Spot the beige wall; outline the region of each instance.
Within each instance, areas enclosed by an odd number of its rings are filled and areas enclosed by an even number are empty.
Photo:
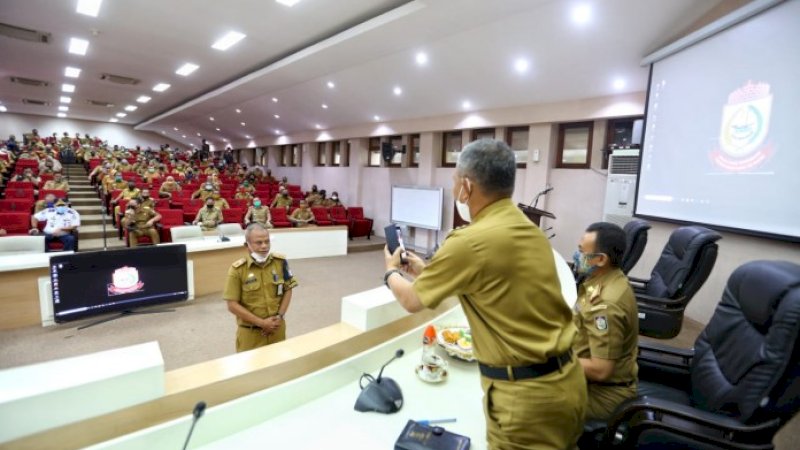
[[[122,145],[128,147],[139,145],[145,148],[149,146],[157,149],[159,145],[168,143],[173,147],[186,148],[186,146],[165,136],[147,131],[135,131],[131,125],[64,118],[22,114],[0,113],[0,137],[5,139],[11,134],[16,135],[18,141],[22,143],[22,135],[35,128],[39,131],[40,136],[50,136],[55,131],[59,137],[66,131],[72,136],[77,132],[82,135],[87,133],[93,136],[99,136],[102,140],[107,140],[110,145]]]

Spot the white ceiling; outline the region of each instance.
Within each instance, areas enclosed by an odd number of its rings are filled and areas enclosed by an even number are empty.
[[[210,0],[104,0],[97,18],[75,13],[76,0],[1,0],[0,22],[52,33],[51,44],[30,43],[0,36],[0,101],[11,112],[56,116],[60,95],[72,95],[68,118],[107,121],[128,104],[139,107],[119,122],[136,125],[138,129],[162,132],[188,145],[198,145],[197,132],[219,146],[225,137],[236,144],[275,136],[276,130],[288,134],[368,123],[377,115],[388,121],[462,112],[462,102],[468,99],[475,110],[578,99],[645,90],[648,71],[639,65],[641,58],[674,37],[721,0],[413,0],[304,0],[290,8],[269,0],[214,1]],[[211,48],[213,42],[231,29],[248,36],[225,53]],[[138,86],[122,86],[99,80],[102,72],[142,79]],[[85,57],[67,53],[69,37],[87,38],[91,45]],[[588,5],[592,16],[585,25],[575,25],[570,15],[575,5]],[[47,88],[21,86],[10,81],[11,75],[50,81]],[[201,66],[186,78],[173,73],[185,61]],[[524,75],[514,71],[515,59],[524,57],[531,65]],[[63,76],[66,65],[83,69],[77,81]],[[418,67],[414,57],[420,50],[428,54],[428,65]],[[75,94],[61,94],[60,88],[65,81],[77,85]],[[24,105],[22,98],[47,100],[51,106]],[[90,106],[86,99],[114,102],[114,108]],[[158,81],[173,85],[162,94],[151,90]],[[140,94],[153,98],[145,105],[134,102]],[[612,85],[617,77],[626,83],[620,90]],[[392,93],[394,86],[403,88],[400,97]]]

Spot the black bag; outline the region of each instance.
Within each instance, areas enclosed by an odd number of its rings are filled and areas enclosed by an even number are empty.
[[[443,428],[437,426],[431,427],[409,420],[407,424],[401,433],[395,444],[394,450],[466,450],[470,448],[470,440],[468,437],[452,433],[447,431]]]

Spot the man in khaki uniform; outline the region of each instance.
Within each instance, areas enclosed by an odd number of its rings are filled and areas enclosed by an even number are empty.
[[[176,182],[173,176],[168,176],[161,186],[159,190],[159,196],[164,197],[171,198],[174,192],[181,191],[182,189],[180,185]]]
[[[206,207],[200,209],[192,225],[200,225],[203,231],[207,231],[216,229],[219,223],[222,223],[223,219],[222,211],[218,208],[214,206],[214,200],[211,198],[206,198]]]
[[[141,194],[140,199],[138,202],[139,205],[153,209],[155,209],[155,200],[151,196],[149,189],[146,188],[141,190]]]
[[[273,228],[271,221],[271,214],[268,207],[263,207],[260,198],[257,197],[253,199],[253,205],[247,209],[244,219],[244,225],[246,226],[251,222],[258,223],[267,228]]]
[[[201,186],[192,194],[192,198],[199,198],[205,201],[209,197],[213,195],[215,191],[213,184],[208,182]]]
[[[309,209],[308,204],[305,200],[300,201],[299,208],[292,212],[289,219],[295,227],[306,227],[310,224],[315,222],[314,216],[311,210]]]
[[[582,238],[575,256],[575,268],[581,281],[578,290],[578,297],[574,310],[574,322],[579,332],[573,348],[584,371],[588,384],[588,404],[586,414],[587,419],[608,420],[615,409],[624,401],[637,396],[638,311],[636,301],[627,277],[619,268],[626,245],[626,237],[624,231],[616,225],[604,221],[589,226]]]
[[[291,301],[293,289],[299,284],[291,272],[285,256],[270,251],[270,238],[268,230],[259,224],[253,223],[248,226],[245,232],[246,243],[250,253],[247,257],[238,260],[229,268],[222,298],[227,301],[228,310],[236,316],[237,323],[236,352],[242,352],[285,340],[286,332],[285,317]]]
[[[228,209],[231,207],[230,206],[226,199],[222,197],[221,196],[218,192],[214,192],[211,196],[211,197],[214,201],[214,206],[220,210],[224,209]]]
[[[69,191],[69,185],[67,181],[63,179],[62,174],[56,172],[53,179],[46,182],[43,187],[43,190],[62,190],[68,193]]]
[[[491,450],[560,449],[573,448],[582,431],[586,402],[586,383],[581,366],[576,362],[571,350],[576,332],[570,308],[563,299],[551,247],[546,237],[512,202],[516,165],[514,152],[502,141],[487,139],[468,144],[460,154],[454,175],[453,195],[460,215],[471,225],[452,231],[428,265],[416,255],[408,253],[408,264],[401,266],[399,249],[392,255],[385,249],[386,269],[384,280],[402,306],[410,312],[436,307],[448,297],[458,296],[472,331],[474,355],[479,362],[488,445]],[[401,267],[417,279],[413,283],[402,276]],[[463,405],[474,409],[479,405]]]
[[[114,217],[117,217],[124,212],[120,210],[119,205],[119,201],[123,199],[125,200],[129,200],[140,197],[141,193],[140,189],[136,187],[134,182],[128,182],[125,188],[121,190],[119,194],[113,199],[111,203],[115,205],[113,210],[114,214]]]
[[[160,239],[159,234],[155,227],[155,223],[161,220],[161,215],[155,210],[143,205],[139,204],[138,199],[132,199],[128,204],[124,217],[121,224],[128,229],[129,246],[132,248],[138,246],[138,237],[143,236],[148,236],[154,245],[160,243]]]
[[[275,198],[272,203],[270,207],[282,207],[288,210],[292,206],[293,202],[292,198],[289,195],[287,190],[283,189]]]

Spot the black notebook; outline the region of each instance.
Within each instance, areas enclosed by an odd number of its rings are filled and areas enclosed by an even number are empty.
[[[409,420],[396,442],[394,449],[397,450],[466,450],[470,448],[470,438],[446,431],[444,428],[435,426],[432,427]]]

